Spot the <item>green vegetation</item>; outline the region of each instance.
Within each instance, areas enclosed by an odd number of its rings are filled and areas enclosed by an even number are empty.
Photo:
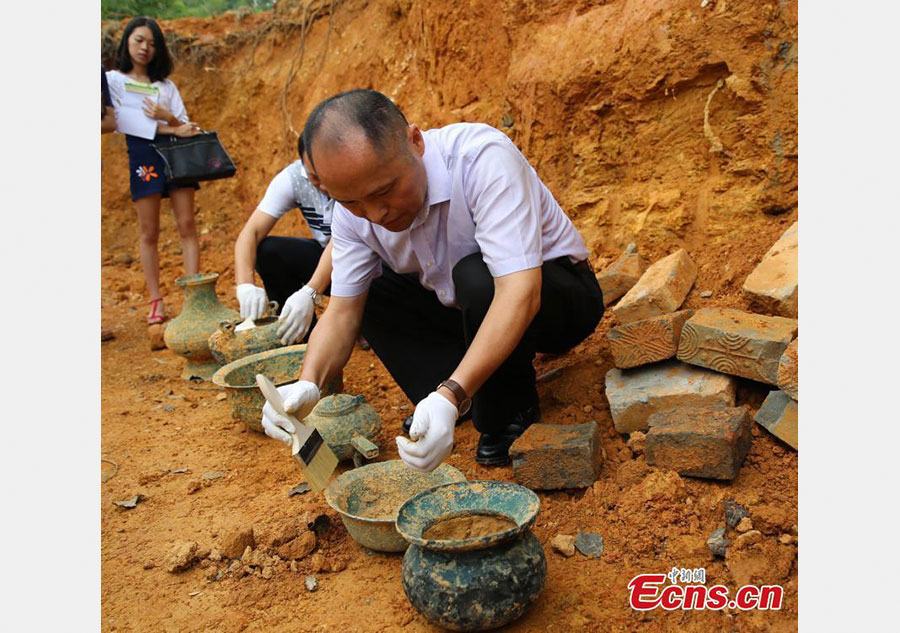
[[[199,17],[219,14],[229,10],[238,10],[245,6],[255,12],[270,10],[275,0],[101,0],[101,20],[128,18],[143,15],[160,19],[168,19],[184,17]]]

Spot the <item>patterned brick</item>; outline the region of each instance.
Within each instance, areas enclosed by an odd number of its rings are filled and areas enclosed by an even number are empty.
[[[623,296],[636,284],[647,268],[646,263],[638,253],[635,244],[631,242],[621,256],[597,275],[597,279],[603,293],[604,305],[608,306],[616,300]]]
[[[778,386],[794,400],[799,400],[798,365],[798,342],[799,338],[796,338],[786,349],[780,360],[777,374]]]
[[[794,318],[798,317],[798,224],[796,221],[776,242],[763,257],[759,264],[747,278],[743,286],[743,291],[750,302],[752,309],[763,312]]]
[[[683,325],[676,358],[685,362],[713,369],[723,373],[744,377],[770,384],[777,385],[777,369],[782,355],[796,334],[798,326],[796,320],[779,317],[770,317],[729,309],[708,308],[699,310]]]
[[[615,428],[620,434],[647,430],[649,416],[659,411],[677,406],[691,405],[722,406],[734,406],[736,381],[730,377],[673,360],[634,369],[612,369],[606,373],[606,392]]]
[[[685,310],[630,323],[612,328],[607,336],[615,365],[620,368],[631,368],[675,357],[681,332],[684,322],[693,315],[693,310]]]
[[[771,391],[765,400],[754,418],[757,423],[764,427],[768,431],[795,449],[798,450],[798,403],[792,399],[785,393],[781,391]]]
[[[749,450],[752,439],[750,415],[745,408],[685,406],[655,413],[649,419],[650,430],[647,435],[646,459],[649,464],[675,471],[684,476],[730,480],[736,476]]]
[[[696,278],[697,272],[696,266],[683,248],[656,262],[647,269],[635,286],[631,288],[612,310],[620,323],[628,323],[676,311],[682,305]]]
[[[515,479],[520,484],[533,489],[549,489],[582,488],[591,486],[599,475],[602,459],[598,425],[592,421],[584,424],[566,425],[533,423],[513,444],[510,449]]]

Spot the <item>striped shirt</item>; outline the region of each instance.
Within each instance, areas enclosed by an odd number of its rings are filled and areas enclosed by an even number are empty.
[[[331,238],[331,224],[334,201],[313,186],[307,177],[307,173],[300,159],[285,167],[271,182],[257,209],[277,219],[292,209],[299,208],[315,240],[324,248]]]

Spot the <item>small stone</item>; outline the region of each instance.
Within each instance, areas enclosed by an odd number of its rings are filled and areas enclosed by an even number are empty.
[[[631,368],[675,357],[677,353],[679,340],[684,323],[693,315],[694,310],[685,310],[625,324],[612,328],[607,335],[614,363],[618,368]]]
[[[613,309],[614,314],[619,322],[623,324],[650,318],[676,311],[682,305],[696,278],[697,272],[696,266],[684,249],[680,249],[670,255],[661,259],[649,267],[639,280],[625,295]]]
[[[271,566],[263,566],[261,574],[264,579],[271,579],[273,575],[273,571]]]
[[[647,267],[646,263],[637,252],[636,245],[631,243],[619,258],[600,272],[597,276],[597,280],[602,290],[604,305],[608,306],[628,292],[639,280],[644,273]]]
[[[779,362],[777,373],[777,378],[778,386],[795,401],[799,401],[798,362],[798,344],[799,338],[796,338],[786,349]]]
[[[244,528],[243,527],[230,531],[222,540],[219,549],[224,557],[233,559],[240,558],[247,549],[253,549],[256,545],[253,526]]]
[[[599,557],[603,551],[603,539],[600,534],[583,532],[576,535],[574,543],[575,547],[580,553],[589,558]]]
[[[217,394],[216,399],[217,400],[221,401],[226,399],[227,398],[227,394],[223,392],[224,393],[221,393]]]
[[[297,562],[292,560],[289,566],[291,571],[294,572],[298,572],[300,568]]]
[[[725,518],[727,526],[735,528],[742,519],[749,516],[749,511],[743,506],[732,500],[727,500],[723,502],[725,514]]]
[[[789,534],[781,534],[778,539],[781,544],[787,545],[792,544],[796,542],[796,537]]]
[[[649,464],[675,471],[684,476],[731,480],[736,476],[748,452],[752,441],[750,416],[745,408],[700,407],[684,406],[655,413],[648,420],[650,430],[647,436],[646,459]]]
[[[209,572],[207,573],[206,578],[208,582],[217,582],[222,578],[223,574],[222,570],[214,568],[211,568]]]
[[[150,349],[152,351],[164,349],[166,348],[164,337],[166,323],[162,324],[155,324],[148,326],[147,332]]]
[[[646,445],[646,433],[639,431],[635,431],[631,433],[627,442],[627,447],[636,455],[640,455],[644,454]]]
[[[124,266],[128,266],[133,263],[134,259],[132,255],[128,253],[117,253],[113,258],[113,263]]]
[[[248,545],[244,550],[241,556],[241,561],[247,565],[250,561],[254,550]]]
[[[208,559],[214,562],[218,562],[222,560],[222,555],[218,549],[212,548],[208,556]]]
[[[309,592],[315,592],[318,588],[318,583],[316,577],[313,575],[307,575],[304,581],[306,588]]]
[[[309,482],[300,482],[295,486],[288,492],[288,496],[291,497],[309,492],[311,488]]]
[[[798,324],[796,319],[763,316],[732,309],[704,308],[697,311],[684,325],[682,329],[677,356],[679,360],[727,374],[743,377],[773,385],[777,384],[777,372],[780,359],[797,332]]]
[[[721,527],[713,531],[707,539],[707,544],[713,556],[725,558],[727,548],[731,542],[725,537],[725,527]]]
[[[735,402],[736,381],[731,377],[672,360],[647,366],[625,370],[615,368],[608,371],[605,379],[606,391],[615,428],[620,433],[648,430],[647,420],[651,415],[659,411],[682,405],[733,406]]]
[[[592,421],[585,424],[566,425],[537,423],[530,426],[512,445],[509,452],[512,459],[515,479],[518,483],[533,489],[589,488],[598,477],[602,460],[600,451],[599,426]]]
[[[162,407],[163,410],[170,413],[175,411],[174,407],[170,406],[172,405],[165,404]]]
[[[208,480],[210,481],[214,480],[219,479],[225,476],[225,473],[216,471],[217,472],[207,472],[200,477],[204,480]]]
[[[575,551],[575,536],[559,534],[551,540],[551,545],[554,550],[566,557],[570,557],[574,555]]]
[[[587,405],[583,407],[583,411],[588,414],[592,412],[593,411],[593,407],[591,405]]]
[[[749,531],[753,529],[753,525],[751,519],[748,517],[743,517],[738,523],[735,527],[736,531],[740,533],[744,533]]]
[[[700,292],[699,296],[702,298],[708,298],[712,297],[713,293],[709,290],[705,290],[705,291]]]
[[[145,499],[144,495],[138,494],[126,500],[116,501],[112,502],[118,506],[127,509],[133,509],[137,504]]]
[[[143,566],[144,571],[145,570],[149,570],[155,568],[155,563],[151,561],[147,561]]]
[[[781,391],[771,391],[756,414],[754,420],[768,431],[789,445],[794,449],[798,451],[798,403],[790,398],[787,394]]]
[[[763,257],[759,264],[747,278],[743,286],[743,292],[750,302],[751,306],[755,310],[792,318],[796,318],[798,314],[798,225],[796,221],[776,242]]]
[[[227,573],[236,573],[242,566],[242,562],[238,559],[234,559],[230,564],[227,569]]]
[[[198,543],[191,541],[176,541],[170,550],[165,563],[166,570],[170,573],[176,573],[187,569],[193,565],[197,560]]]

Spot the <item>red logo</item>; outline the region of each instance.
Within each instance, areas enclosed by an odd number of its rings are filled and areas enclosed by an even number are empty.
[[[733,599],[729,599],[729,589],[723,585],[716,585],[709,587],[705,586],[705,569],[690,570],[674,568],[669,574],[641,574],[634,577],[628,584],[630,605],[634,610],[646,611],[660,607],[666,610],[720,610],[726,608],[748,610],[780,610],[783,602],[783,587],[776,585],[746,585],[737,590]],[[675,584],[679,582],[700,582],[704,584]],[[671,584],[663,586],[668,577]]]

